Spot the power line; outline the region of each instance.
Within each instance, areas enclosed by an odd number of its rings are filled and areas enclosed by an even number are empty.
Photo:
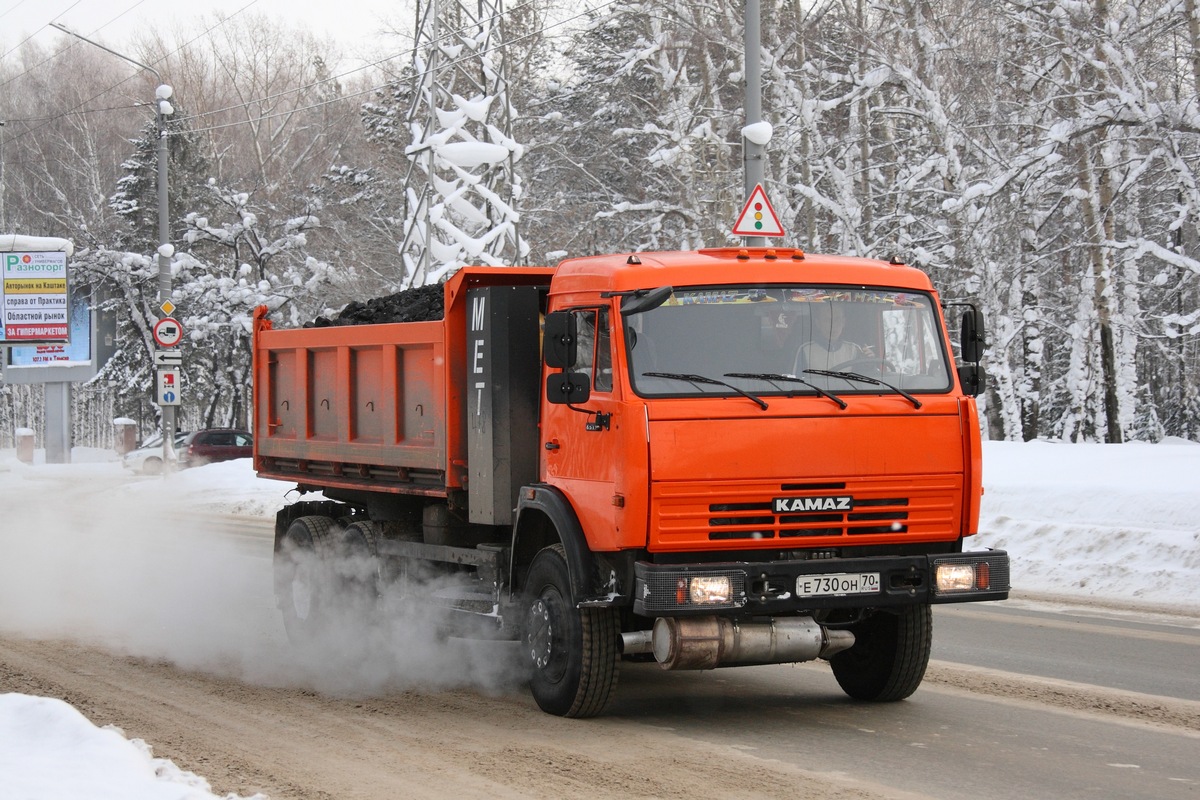
[[[550,30],[567,24],[613,4],[619,0],[607,0],[594,7],[563,20],[553,23],[489,49],[474,51],[471,55],[441,63],[437,69],[442,69],[471,61],[479,56],[494,52],[498,49],[533,38]],[[350,94],[304,106],[257,117],[255,121],[263,121],[304,111],[315,110],[340,101],[362,96],[387,88],[390,84],[385,83]],[[212,112],[205,112],[181,119],[188,121],[225,111],[249,108],[250,105],[281,97],[299,90],[291,90],[261,99],[249,101]],[[191,129],[190,133],[203,133],[248,124],[244,119],[233,122]],[[361,70],[357,69],[302,88],[311,88]],[[366,66],[377,66],[404,54],[402,52]],[[416,79],[431,74],[432,69],[413,74]],[[460,32],[456,31],[440,38],[439,42]]]
[[[16,137],[17,139],[35,132],[57,120],[65,118],[74,113],[92,113],[87,110],[81,110],[86,104],[118,88],[132,79],[138,73],[134,73],[121,81],[93,95],[72,108],[54,116],[46,118],[42,125],[32,129],[28,128]],[[259,0],[252,0],[228,17],[224,18],[154,62],[152,66],[157,66],[170,57],[225,24],[257,3]],[[134,5],[97,29],[102,30],[146,0],[139,0]],[[45,63],[80,44],[73,40],[69,44],[41,63]],[[27,70],[0,86],[2,88],[30,71]],[[83,0],[77,0],[77,4]]]
[[[45,29],[49,25],[48,21],[39,28],[31,33],[24,39],[9,50],[2,54],[0,54],[0,58],[6,57],[12,53],[15,52],[22,46],[29,41],[38,33]],[[61,16],[74,8],[84,0],[76,0],[77,1],[61,13],[57,16]],[[23,0],[8,9],[4,14],[9,13],[23,3],[25,1]],[[52,60],[53,56],[36,65],[34,67],[39,66],[49,60]],[[29,69],[26,70],[15,77],[20,77],[28,73]],[[50,22],[57,21],[58,17],[54,17]],[[8,81],[4,84],[0,85],[0,88],[7,85]],[[139,0],[139,5],[142,0]]]
[[[87,109],[80,109],[71,113],[86,115],[116,111],[130,110],[144,106],[145,103],[136,102],[131,104]],[[5,121],[10,124],[15,123],[29,124],[40,123],[49,123],[64,118],[63,114],[56,114],[51,116],[24,118],[7,118]]]
[[[186,122],[233,110],[246,109],[257,103],[261,103],[320,86],[341,79],[370,68],[380,66],[410,51],[403,51],[377,61],[308,85],[212,111],[176,118],[179,122]],[[455,66],[509,45],[519,43],[573,22],[616,3],[619,0],[606,0],[570,17],[544,26],[496,47],[475,52],[471,55],[441,63],[439,69]],[[257,117],[254,121],[260,122],[302,111],[315,110],[339,102],[367,95],[388,88],[389,82],[347,95],[342,95],[306,106],[299,107]],[[83,101],[71,109],[47,118],[38,127],[28,128],[14,138],[19,139],[73,113],[93,113],[93,110],[81,110],[82,106],[116,89],[135,76],[131,76]],[[245,6],[176,48],[170,53],[153,62],[154,67],[228,22],[259,1],[251,0]],[[249,124],[247,120],[238,121],[191,129],[189,133],[204,133]],[[469,25],[439,37],[435,44],[441,43],[475,26]],[[535,0],[528,0],[502,14],[509,14],[530,4]],[[55,56],[67,51],[78,43],[73,43],[58,52]],[[422,77],[430,74],[430,69],[417,74],[413,77]],[[491,20],[501,15],[492,15]]]
[[[186,119],[197,119],[243,108],[255,103],[264,103],[319,87],[330,82],[345,78],[370,68],[379,67],[394,59],[404,56],[404,52],[387,56],[374,62],[362,65],[354,69],[302,86],[282,91],[277,94],[251,100],[241,104],[237,104],[214,110],[196,113]],[[509,10],[449,32],[437,40],[436,44],[465,32],[485,22],[494,21],[506,14],[511,14],[538,1],[536,0],[527,0]],[[355,97],[361,93],[356,93],[347,97]],[[375,91],[374,88],[367,91]]]

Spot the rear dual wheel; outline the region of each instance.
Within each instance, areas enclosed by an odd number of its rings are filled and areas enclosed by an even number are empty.
[[[332,582],[329,566],[332,553],[334,520],[328,517],[311,515],[297,518],[290,523],[276,551],[274,561],[274,585],[276,597],[289,639],[294,642],[306,641],[317,635],[328,616],[332,601]]]
[[[381,581],[380,562],[377,556],[378,525],[370,521],[358,521],[350,524],[336,536],[335,591],[337,598],[358,613],[370,613],[379,595]]]
[[[308,515],[296,518],[288,526],[275,554],[274,569],[275,594],[289,639],[295,643],[310,640],[332,624],[338,615],[362,615],[370,612],[378,595],[379,569],[376,551],[376,526],[370,522],[354,522],[343,528],[333,518],[320,515]]]

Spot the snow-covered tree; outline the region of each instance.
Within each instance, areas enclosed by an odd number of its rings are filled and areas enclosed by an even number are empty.
[[[272,220],[254,207],[251,194],[222,188],[213,180],[208,184],[214,199],[214,219],[194,213],[185,216],[187,228],[180,251],[172,264],[176,285],[173,295],[187,338],[185,353],[186,372],[201,426],[247,426],[251,405],[250,344],[252,312],[259,304],[269,307],[280,324],[300,327],[326,309],[324,302],[341,281],[354,275],[353,271],[339,272],[328,263],[308,254],[308,233],[321,226],[317,216],[302,212],[286,219]]]

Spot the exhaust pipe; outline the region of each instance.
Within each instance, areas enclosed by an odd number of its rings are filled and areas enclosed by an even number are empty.
[[[775,619],[764,623],[743,623],[720,617],[699,618],[657,618],[651,631],[622,632],[623,654],[652,653],[663,668],[670,670],[689,670],[710,669],[722,666],[774,664],[800,662],[829,657],[854,645],[854,636],[850,631],[826,629],[809,617]]]
[[[622,646],[621,651],[623,655],[642,654],[653,653],[653,636],[652,631],[646,631],[629,631],[621,633]]]

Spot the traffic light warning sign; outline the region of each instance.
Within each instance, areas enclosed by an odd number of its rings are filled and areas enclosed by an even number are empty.
[[[743,236],[782,237],[784,233],[782,226],[760,183],[755,187],[737,220],[732,231],[734,235]]]

